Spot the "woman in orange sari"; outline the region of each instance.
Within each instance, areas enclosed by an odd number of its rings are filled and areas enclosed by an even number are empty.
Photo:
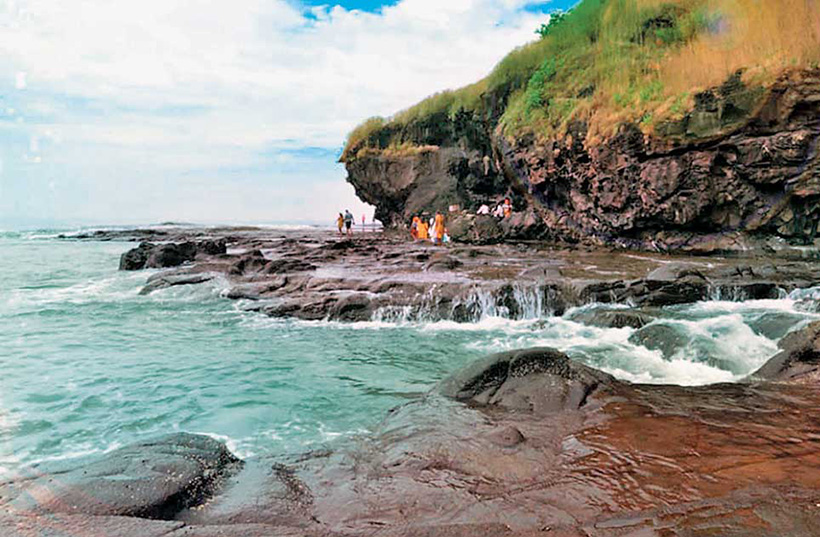
[[[424,219],[421,219],[418,226],[418,238],[421,240],[427,240],[429,237],[429,227],[427,223]]]
[[[435,235],[434,242],[437,244],[442,244],[445,231],[444,219],[443,215],[437,211],[435,219]]]
[[[419,229],[420,219],[418,216],[414,216],[412,220],[410,231],[411,235],[414,240],[419,240]]]

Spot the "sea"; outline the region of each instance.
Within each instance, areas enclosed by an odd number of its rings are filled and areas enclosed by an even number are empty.
[[[40,462],[108,452],[129,443],[176,431],[206,434],[223,441],[240,457],[283,455],[336,446],[371,433],[390,409],[426,395],[442,378],[489,353],[536,346],[553,346],[588,364],[631,382],[695,385],[737,381],[752,372],[777,352],[777,341],[787,333],[817,318],[818,288],[783,294],[780,299],[737,302],[716,299],[657,311],[658,318],[650,325],[660,336],[638,339],[633,328],[596,328],[573,321],[578,309],[559,316],[534,315],[513,321],[491,311],[474,323],[387,321],[379,320],[351,324],[273,319],[249,310],[249,304],[224,298],[229,282],[218,279],[203,285],[164,289],[144,297],[138,293],[153,271],[119,272],[119,257],[135,243],[71,240],[78,230],[0,231],[0,475]],[[614,307],[590,304],[585,309]]]

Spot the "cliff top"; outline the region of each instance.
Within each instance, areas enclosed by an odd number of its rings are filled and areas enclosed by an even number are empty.
[[[779,0],[775,2],[748,0],[583,0],[568,13],[553,17],[540,30],[541,38],[513,51],[483,80],[458,90],[441,92],[389,118],[370,118],[350,133],[341,161],[350,161],[363,154],[388,150],[395,154],[420,151],[419,129],[429,131],[441,119],[476,118],[510,136],[530,134],[545,136],[561,135],[572,120],[584,120],[589,125],[587,143],[610,137],[622,123],[636,123],[645,133],[655,133],[665,124],[683,117],[695,107],[695,96],[702,90],[739,81],[751,100],[757,97],[787,69],[817,67],[820,62],[820,0]]]

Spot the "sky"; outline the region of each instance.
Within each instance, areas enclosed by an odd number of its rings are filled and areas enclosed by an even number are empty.
[[[372,209],[358,201],[338,160],[347,133],[367,117],[390,115],[437,91],[459,87],[484,77],[508,51],[535,38],[534,31],[553,9],[566,8],[569,0],[346,0],[339,3],[293,0],[0,0],[0,228],[18,225],[184,222],[215,223],[329,222],[341,210],[372,214]]]

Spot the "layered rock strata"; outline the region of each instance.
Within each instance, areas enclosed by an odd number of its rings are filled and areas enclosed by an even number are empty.
[[[498,111],[504,108],[487,104],[488,113],[480,116],[463,112],[451,117],[441,113],[407,125],[378,131],[362,142],[366,150],[349,149],[345,161],[349,180],[361,198],[377,207],[377,216],[388,225],[404,228],[415,213],[445,211],[455,204],[467,212],[453,214],[451,229],[454,238],[471,243],[527,238],[615,245],[631,248],[685,251],[738,251],[763,247],[771,237],[799,243],[813,243],[818,229],[820,190],[820,70],[789,71],[767,89],[745,86],[739,73],[720,86],[696,95],[694,109],[681,120],[658,126],[652,135],[644,135],[637,125],[623,124],[615,135],[600,140],[589,137],[587,124],[576,120],[561,136],[547,138],[530,135],[512,138],[500,134]],[[515,217],[501,221],[472,216],[482,203],[494,204],[506,195],[512,197],[516,207]],[[405,154],[379,150],[383,144],[402,142],[426,149]],[[505,97],[486,95],[488,103]]]

